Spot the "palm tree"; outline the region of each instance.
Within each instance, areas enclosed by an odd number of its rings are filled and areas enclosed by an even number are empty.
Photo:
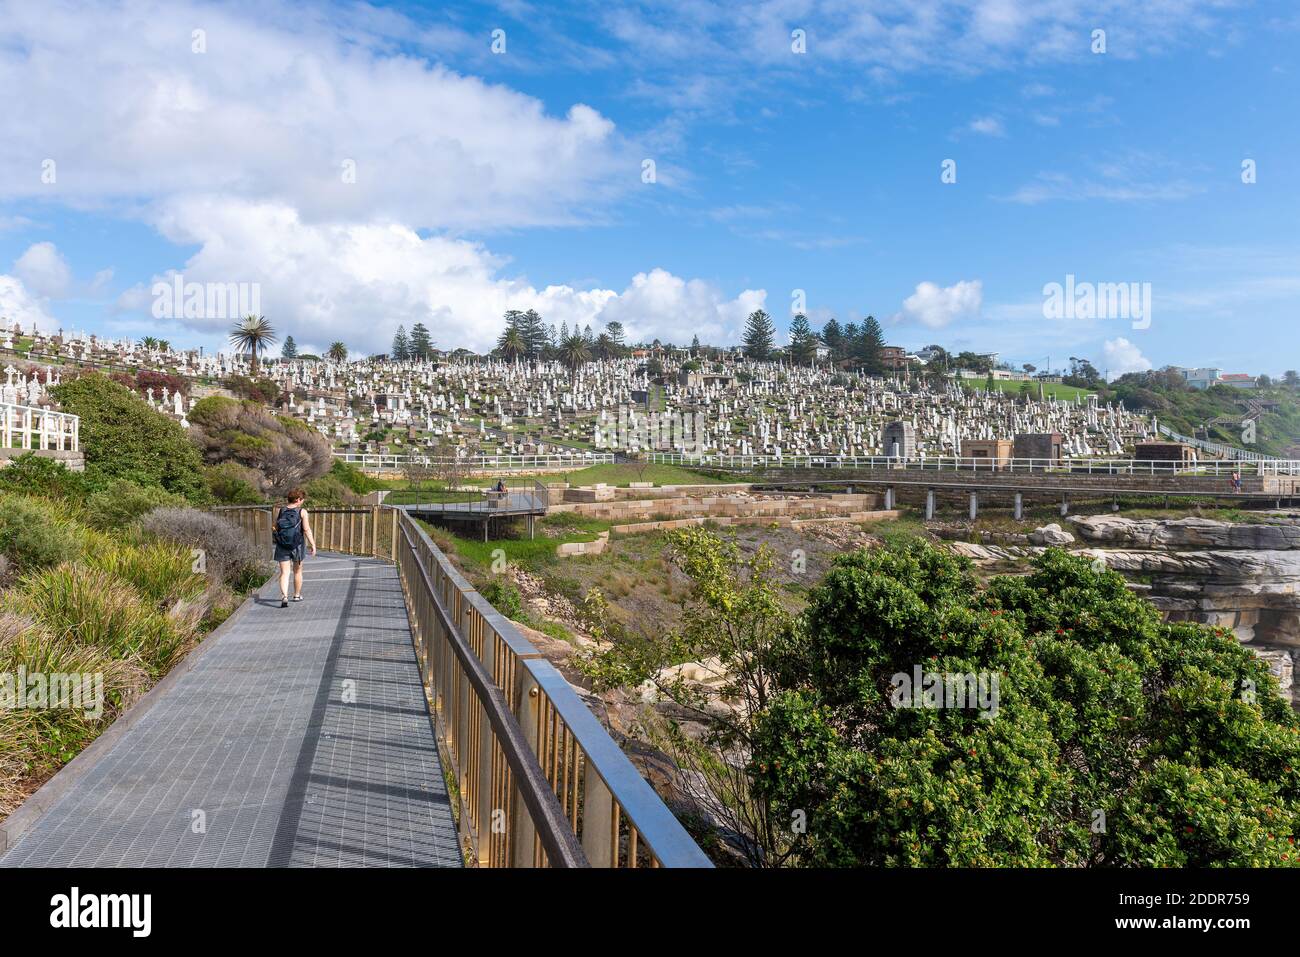
[[[140,346],[145,349],[151,350],[158,349],[159,341],[156,337],[150,336],[145,336],[140,341]]]
[[[276,339],[274,331],[268,320],[262,316],[247,315],[233,329],[230,335],[230,341],[240,352],[247,351],[251,355],[250,372],[252,377],[256,379],[258,372],[258,351],[264,352]]]
[[[575,332],[560,344],[559,351],[559,357],[563,363],[575,373],[582,365],[591,360],[591,350],[585,337],[581,333]]]
[[[610,334],[603,332],[597,338],[595,342],[595,351],[597,356],[602,359],[608,359],[616,355],[620,347]]]
[[[510,323],[498,339],[497,349],[503,357],[512,360],[517,360],[529,350],[521,329],[514,323]]]
[[[348,350],[345,344],[339,341],[337,341],[331,344],[327,352],[327,357],[332,360],[338,362],[343,362],[347,360],[348,354]]]

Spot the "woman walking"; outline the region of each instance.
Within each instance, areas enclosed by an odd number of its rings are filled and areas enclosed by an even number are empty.
[[[292,569],[294,588],[292,602],[302,601],[302,568],[306,547],[310,546],[311,556],[316,557],[316,546],[309,522],[309,517],[304,507],[305,493],[300,489],[295,488],[286,495],[287,504],[282,507],[277,517],[273,535],[275,561],[279,563],[280,573],[281,608],[287,608],[290,599],[288,593],[290,574]]]

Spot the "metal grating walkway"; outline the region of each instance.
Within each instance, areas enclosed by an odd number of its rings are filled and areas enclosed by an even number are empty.
[[[180,679],[0,860],[0,866],[251,867],[460,866],[462,859],[411,640],[406,611],[395,566],[377,560],[324,553],[305,564],[304,602],[280,610],[277,587],[271,583]]]

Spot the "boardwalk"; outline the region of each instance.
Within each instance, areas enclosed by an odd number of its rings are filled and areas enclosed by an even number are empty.
[[[396,568],[379,560],[324,553],[306,564],[304,602],[280,610],[274,581],[180,668],[186,669],[153,696],[146,711],[85,770],[41,802],[50,806],[0,859],[0,866],[291,866],[460,866],[461,857],[435,740],[424,698]]]

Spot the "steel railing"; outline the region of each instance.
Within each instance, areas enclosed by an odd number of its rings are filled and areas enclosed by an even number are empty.
[[[43,408],[26,406],[9,403],[0,403],[0,447],[13,449],[79,451],[79,416]]]
[[[911,459],[883,456],[789,455],[691,455],[680,453],[649,453],[649,460],[654,463],[733,471],[772,469],[892,469],[922,471],[985,472],[1020,472],[1119,475],[1180,475],[1229,477],[1235,472],[1242,476],[1300,475],[1300,460],[1202,461],[1193,462],[1093,457],[1068,457],[1059,459],[960,457],[941,456]]]
[[[414,489],[403,490],[402,498],[415,497],[418,501],[394,503],[395,507],[419,510],[423,507],[427,510],[462,515],[545,513],[549,503],[549,493],[545,485],[535,480],[524,483],[506,483],[503,476],[500,483],[505,485],[504,491],[498,491],[496,486],[444,489],[425,491]]]
[[[711,867],[711,863],[564,678],[521,633],[466,581],[415,520],[399,507],[377,506],[362,508],[310,508],[309,513],[318,548],[379,557],[396,562],[405,595],[415,648],[444,761],[455,781],[458,825],[469,858],[480,866]],[[260,545],[270,546],[273,507],[225,507],[216,511],[240,526]]]

